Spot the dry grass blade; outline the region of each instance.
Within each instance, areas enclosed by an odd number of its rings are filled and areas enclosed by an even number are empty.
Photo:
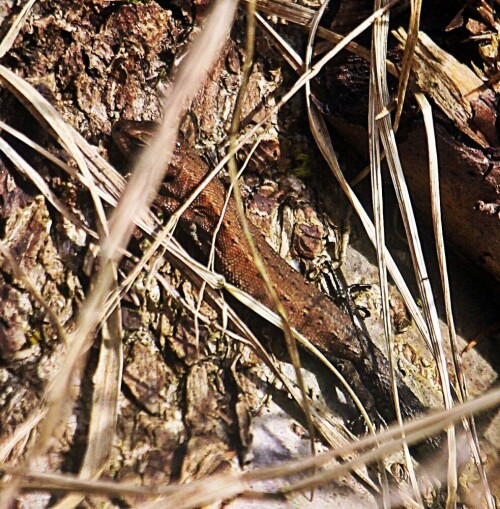
[[[302,490],[309,489],[311,485],[323,484],[339,476],[359,461],[368,464],[381,457],[388,454],[401,447],[406,439],[410,445],[423,439],[427,434],[432,435],[447,427],[451,426],[467,415],[473,414],[484,409],[497,406],[500,400],[500,389],[472,401],[478,405],[474,411],[470,406],[471,402],[455,406],[453,409],[440,411],[407,423],[401,428],[396,426],[378,435],[377,441],[382,444],[379,448],[374,448],[361,455],[347,465],[338,465],[300,483],[296,483],[292,488]],[[376,443],[372,436],[357,443],[357,447],[364,450],[370,448]],[[320,458],[319,466],[325,464],[326,456],[335,454],[335,452],[325,453],[325,457]],[[305,460],[302,465],[305,469]]]
[[[257,0],[257,6],[258,10],[274,16],[277,16],[309,30],[311,24],[316,12],[315,10],[298,4],[294,4],[287,2],[281,2],[277,0]],[[334,45],[341,43],[345,37],[318,25],[317,30],[317,36],[322,39]],[[347,50],[355,54],[368,61],[370,60],[370,51],[365,47],[351,40],[346,47]],[[394,74],[398,74],[394,64],[389,63],[389,71]]]
[[[2,82],[24,105],[40,122],[48,127],[49,132],[53,133],[66,150],[74,159],[83,175],[89,183],[89,191],[92,197],[97,215],[98,227],[104,235],[108,230],[106,216],[99,195],[91,177],[85,159],[76,144],[71,130],[53,106],[27,82],[5,67],[0,64],[0,78]]]
[[[21,424],[9,438],[0,443],[0,463],[6,462],[9,456],[15,448],[21,445],[25,446],[28,441],[31,434],[43,418],[45,414],[45,410],[40,410],[31,414],[27,420]]]
[[[369,237],[371,242],[375,244],[374,228],[373,224],[368,216],[361,203],[344,177],[336,158],[332,143],[328,134],[328,130],[322,118],[313,103],[311,103],[312,118],[310,125],[319,147],[322,154],[347,197],[358,214]],[[419,330],[430,347],[430,341],[427,329],[421,313],[396,264],[385,247],[385,249],[389,271],[396,285],[401,293],[413,319],[414,319]],[[289,50],[289,46],[279,37],[274,37],[274,32],[269,28],[265,22],[261,22],[267,33],[273,37],[272,42],[284,53],[284,57],[296,72],[303,67],[302,61],[295,52]]]
[[[17,262],[15,258],[11,253],[7,246],[9,246],[0,240],[0,252],[11,268],[14,276],[17,279],[27,288],[34,298],[46,312],[54,328],[57,332],[64,344],[68,345],[68,338],[65,330],[54,311],[24,273],[22,269]]]
[[[310,71],[302,74],[296,82],[274,107],[270,109],[268,113],[239,139],[233,151],[230,151],[219,163],[205,178],[185,201],[172,217],[166,228],[172,231],[170,224],[175,225],[179,219],[201,193],[208,183],[216,177],[234,154],[234,152],[239,150],[269,121],[307,82],[316,77],[326,64],[343,49],[348,46],[350,42],[370,27],[374,21],[376,19],[393,6],[400,0],[392,0],[382,9],[375,12],[361,23],[326,54],[312,67]]]
[[[157,509],[164,508],[189,509],[235,496],[255,482],[271,479],[283,479],[314,468],[319,469],[346,451],[337,450],[321,454],[317,456],[279,466],[256,470],[236,476],[217,476],[194,482],[170,496],[151,503],[142,505],[140,509]],[[371,436],[356,443],[356,449],[368,451],[349,463],[332,466],[300,482],[296,482],[280,490],[281,494],[296,491],[303,491],[326,484],[348,472],[356,465],[369,463],[402,447],[401,428],[396,427],[382,433],[375,438]],[[500,401],[500,389],[471,402],[456,406],[450,411],[441,411],[408,423],[404,427],[404,434],[411,445],[424,437],[435,433],[457,421],[466,415],[497,405]],[[375,447],[378,442],[384,444],[379,448]],[[231,478],[235,482],[228,482]]]
[[[375,222],[376,251],[381,293],[382,315],[387,351],[391,373],[392,391],[397,422],[402,427],[403,421],[399,398],[399,393],[396,378],[396,373],[394,353],[394,339],[390,316],[389,287],[387,275],[387,262],[384,247],[385,243],[382,182],[380,135],[377,119],[380,106],[389,95],[387,85],[385,73],[386,67],[387,43],[389,16],[388,14],[375,21],[372,37],[372,56],[370,72],[369,130],[370,164],[371,171],[372,199]],[[420,492],[408,445],[404,442],[403,449],[414,498],[419,507],[424,507]],[[378,8],[384,3],[378,0],[375,4]]]
[[[120,307],[116,307],[110,316],[102,326],[102,337],[97,368],[93,378],[94,387],[87,438],[87,446],[79,474],[79,479],[98,479],[105,467],[111,454],[118,416],[118,402],[121,388],[123,365],[123,351]],[[77,506],[84,497],[78,494],[69,495],[52,507],[55,509],[71,509]]]
[[[286,347],[294,368],[296,377],[302,397],[301,404],[305,416],[310,438],[311,453],[315,455],[315,435],[312,415],[307,393],[307,389],[303,375],[299,352],[285,308],[280,300],[252,236],[245,213],[242,195],[240,188],[237,184],[238,170],[234,155],[228,162],[229,173],[233,187],[233,193],[242,229],[254,263],[261,277],[273,308],[280,317],[281,321],[281,329],[283,330]],[[255,47],[255,32],[256,28],[255,9],[255,0],[248,4],[247,15],[247,33],[246,56],[243,68],[241,85],[236,100],[230,132],[229,152],[235,152],[243,103],[252,67]]]
[[[273,44],[282,50],[281,55],[299,75],[302,68],[302,59],[298,54],[274,28],[258,13],[256,13],[256,18],[259,25],[270,38]]]
[[[345,179],[339,165],[331,142],[327,134],[328,130],[323,120],[315,108],[312,108],[313,116],[314,131],[319,134],[317,141],[321,152],[349,200],[358,214],[369,237],[371,242],[375,244],[374,229],[373,224],[364,210],[362,205]],[[306,82],[315,77],[324,65],[339,52],[367,26],[398,2],[391,2],[383,8],[377,11],[361,25],[354,30],[326,55],[298,80],[295,86],[285,96],[271,113],[279,108]],[[430,341],[427,328],[421,313],[412,296],[394,261],[386,251],[389,271],[422,335],[430,346]],[[240,144],[248,139],[257,129],[252,129],[242,140]],[[259,125],[263,124],[271,115],[270,113]],[[215,168],[214,173],[218,172],[219,168]]]
[[[134,225],[134,216],[137,214],[130,211],[142,211],[148,208],[158,189],[168,167],[177,137],[178,127],[183,116],[213,64],[222,47],[233,21],[236,5],[229,0],[219,0],[214,6],[211,14],[192,46],[189,56],[184,59],[175,77],[175,84],[170,91],[163,107],[164,116],[163,121],[147,149],[142,152],[136,163],[125,191],[110,221],[112,233],[102,248],[104,257],[112,259],[126,246]]]
[[[68,341],[67,334],[55,313],[35,287],[24,274],[7,247],[2,243],[0,243],[0,251],[4,258],[10,265],[15,277],[20,280],[33,296],[36,301],[46,310],[48,316],[62,341],[67,345]],[[17,432],[11,441],[2,448],[2,456],[8,454],[13,447],[17,445],[17,441],[23,438],[27,439],[33,428],[46,416],[47,412],[46,408],[39,408]],[[0,496],[0,507],[5,506],[7,508],[15,496],[19,485],[19,481],[11,482],[9,487],[2,492]]]
[[[290,329],[295,339],[299,341],[301,345],[311,353],[331,371],[341,383],[359,410],[368,427],[372,426],[371,420],[368,415],[363,405],[349,384],[337,369],[331,363],[320,350],[316,347],[305,337],[293,328]],[[282,327],[282,319],[275,313],[245,292],[234,286],[226,283],[225,288],[230,294],[247,307],[272,324],[279,328]]]
[[[257,0],[256,5],[258,10],[265,13],[275,16],[278,16],[288,21],[305,26],[308,26],[311,22],[315,14],[315,10],[300,4],[294,4],[286,1],[274,0]]]
[[[27,146],[31,148],[47,159],[49,161],[83,184],[89,189],[91,185],[82,174],[81,174],[72,167],[67,164],[39,145],[19,131],[6,124],[0,120],[0,129],[5,131],[22,142]],[[90,230],[87,226],[82,224],[78,218],[76,225],[77,224],[90,235],[97,239],[96,234]],[[99,188],[97,188],[100,197],[106,201],[108,201]],[[75,136],[75,140],[78,146],[78,141]],[[45,182],[44,185],[46,187]]]
[[[327,483],[342,476],[357,464],[367,463],[401,447],[401,428],[395,427],[380,434],[376,439],[370,436],[356,443],[356,449],[365,452],[352,462],[330,467],[329,463],[344,454],[350,453],[354,449],[351,445],[313,457],[239,474],[219,474],[185,485],[177,485],[142,487],[132,486],[125,483],[116,483],[79,480],[71,476],[39,473],[31,471],[26,472],[26,478],[33,487],[87,493],[115,495],[126,494],[133,496],[162,498],[156,501],[142,506],[153,509],[157,507],[178,509],[194,507],[233,497],[246,491],[257,482],[275,479],[282,483],[285,478],[309,471],[313,468],[329,467],[316,476],[283,488],[279,491],[285,492],[310,489],[314,485]],[[437,432],[468,415],[487,410],[500,404],[500,388],[476,399],[456,406],[450,411],[439,411],[404,425],[404,432],[409,443],[413,443]],[[18,468],[5,466],[4,471],[10,475],[25,475]],[[380,449],[375,448],[377,442],[384,444]]]
[[[306,72],[310,70],[311,66],[314,42],[319,26],[322,17],[330,1],[326,0],[318,10],[316,15],[313,19],[311,25],[306,48],[305,57],[304,68]],[[387,475],[383,463],[379,461],[379,471],[383,496],[384,506],[388,507],[389,490],[388,486]],[[315,138],[319,136],[318,132],[314,130],[314,123],[312,119],[312,114],[311,110],[312,106],[311,99],[311,91],[310,82],[307,82],[305,87],[306,103],[309,121]],[[366,420],[368,429],[375,436],[375,430],[372,422]],[[301,66],[295,69],[297,73],[298,71]]]
[[[96,183],[98,191],[105,190],[102,198],[115,207],[118,200],[122,194],[126,184],[126,180],[109,162],[105,160],[96,148],[88,143],[74,128],[68,125],[68,128],[71,132],[78,147],[87,159],[93,179]],[[89,186],[84,176],[78,176],[79,179],[84,185]],[[139,220],[143,220],[141,215]]]
[[[334,154],[330,139],[327,134],[327,130],[319,113],[312,103],[312,122],[311,124],[313,133],[321,133],[316,135],[316,139],[323,153],[336,177],[348,196],[351,202],[356,209],[361,219],[372,242],[375,243],[374,232],[374,228],[359,201],[348,185],[343,176]],[[385,247],[384,250],[391,274],[403,296],[417,324],[422,320],[420,313],[396,265]],[[422,321],[421,330],[426,338],[426,331]]]
[[[69,394],[73,380],[79,381],[85,358],[85,354],[91,344],[90,334],[99,321],[115,277],[115,263],[112,259],[117,258],[131,231],[131,222],[134,218],[128,214],[124,224],[119,218],[120,206],[114,213],[113,236],[103,244],[104,264],[96,280],[96,284],[81,310],[75,333],[72,338],[67,354],[61,367],[55,378],[44,393],[48,411],[34,445],[27,457],[26,465],[44,453],[58,425],[71,408],[74,396]],[[204,30],[196,41],[193,53],[185,59],[179,74],[181,80],[172,90],[170,101],[174,99],[179,101],[174,110],[167,112],[166,119],[170,117],[172,124],[163,126],[164,134],[172,134],[172,130],[176,131],[180,115],[188,106],[210,65],[215,60],[217,50],[221,47],[232,21],[235,10],[235,4],[228,0],[221,0],[216,4]],[[49,114],[52,118],[52,127],[77,161],[82,172],[93,186],[85,161],[66,127],[61,122],[53,107],[37,94],[13,73],[4,67],[0,67],[0,76],[5,84],[19,96],[29,102],[28,106],[43,115],[46,120]],[[152,157],[151,153],[144,155],[140,163],[144,165],[154,158],[155,180],[158,186],[161,178],[161,171],[166,168],[158,166],[158,153]],[[18,486],[13,482],[11,488],[3,492],[2,503],[6,508],[10,505],[16,494]],[[147,204],[155,189],[144,189],[142,181],[140,188],[144,194],[137,209],[140,213]],[[103,210],[94,187],[93,194],[97,210]],[[195,68],[199,63],[200,53],[204,61],[200,68]],[[171,152],[175,138],[173,138],[166,152]],[[161,143],[157,140],[153,143],[152,150],[159,149],[155,144]],[[121,206],[128,201],[127,194],[121,202]],[[147,173],[151,169],[143,166],[143,173]],[[187,74],[191,82],[187,87]],[[140,171],[136,179],[142,180]],[[131,185],[135,185],[136,181],[132,178]],[[159,153],[165,153],[163,146]],[[211,47],[212,53],[207,53]],[[176,93],[179,88],[184,89]],[[167,162],[162,160],[161,165]]]
[[[227,191],[221,214],[212,236],[210,250],[207,263],[207,268],[212,271],[215,271],[216,243],[222,224],[233,193],[234,186],[238,184],[240,178],[250,161],[254,153],[265,134],[265,132],[263,132],[254,143],[240,169],[236,177],[236,180],[231,183]],[[197,312],[195,315],[195,332],[196,336],[195,345],[198,350],[199,343],[198,342],[199,334],[198,313],[203,303],[206,282],[204,281],[201,286],[198,299]],[[227,315],[223,313],[224,321]]]
[[[500,403],[500,389],[476,401],[467,401],[467,389],[460,370],[460,357],[455,358],[464,404],[452,408],[444,358],[438,336],[432,300],[425,300],[426,323],[385,246],[381,191],[374,196],[375,230],[356,197],[344,180],[322,117],[310,98],[310,81],[335,54],[348,47],[377,66],[371,85],[377,88],[377,98],[370,109],[373,138],[374,188],[380,189],[380,139],[389,151],[390,163],[396,180],[399,170],[392,130],[387,124],[388,98],[383,76],[396,70],[385,60],[385,37],[378,42],[379,55],[374,58],[351,40],[386,12],[397,0],[377,11],[345,39],[318,27],[319,19],[327,4],[327,0],[316,15],[307,8],[291,4],[286,0],[258,0],[268,11],[279,5],[285,15],[311,30],[305,62],[281,39],[287,59],[301,77],[264,119],[237,140],[236,133],[229,153],[163,227],[148,207],[166,168],[173,138],[166,142],[162,135],[170,136],[194,92],[180,82],[180,95],[170,95],[166,117],[174,120],[162,127],[158,137],[140,161],[138,170],[120,201],[125,182],[78,133],[68,126],[56,136],[74,155],[79,171],[46,154],[53,161],[89,189],[101,222],[98,235],[76,218],[76,223],[91,236],[102,241],[103,262],[101,271],[92,276],[94,284],[78,318],[78,327],[59,376],[47,390],[44,402],[16,433],[16,441],[23,440],[28,444],[28,434],[44,419],[37,432],[41,431],[24,464],[19,467],[8,466],[3,470],[12,482],[1,495],[0,506],[10,507],[19,487],[28,492],[39,490],[46,494],[68,494],[54,507],[67,509],[77,506],[86,495],[117,497],[130,506],[153,508],[201,507],[237,496],[258,497],[268,495],[285,498],[290,494],[321,486],[352,471],[377,493],[376,477],[368,478],[365,466],[375,461],[389,460],[386,455],[403,447],[409,459],[408,445],[450,426],[450,445],[453,440],[451,424],[460,420],[474,432],[474,422],[468,415]],[[306,91],[311,128],[321,150],[348,197],[357,209],[371,239],[377,246],[386,334],[391,353],[391,329],[389,324],[387,270],[391,271],[417,324],[429,345],[432,338],[446,390],[447,410],[403,426],[399,412],[399,426],[384,434],[373,436],[357,443],[347,431],[338,431],[337,424],[306,394],[302,383],[302,395],[263,346],[225,301],[221,288],[268,321],[284,329],[323,362],[343,384],[342,397],[349,393],[368,425],[372,426],[369,416],[347,382],[321,353],[302,336],[287,326],[286,319],[226,282],[223,277],[195,261],[172,236],[181,215],[241,146],[258,132],[266,123],[303,85]],[[216,475],[187,484],[142,486],[98,481],[110,454],[116,426],[123,362],[120,302],[140,271],[148,270],[165,290],[161,295],[170,295],[195,317],[196,331],[199,320],[232,339],[251,347],[277,378],[295,401],[311,407],[305,414],[316,429],[334,449],[325,455],[243,473]],[[68,416],[77,397],[89,347],[97,326],[101,327],[102,340],[98,368],[92,380],[95,389],[90,417],[87,448],[78,477],[34,473],[34,459],[47,458],[48,443],[55,438],[60,423]],[[0,67],[0,77],[46,124],[53,113],[44,105],[30,106],[40,100],[27,84],[19,83]],[[423,507],[410,458],[407,465],[413,485],[413,498],[406,481],[398,482],[401,499],[391,498],[388,489],[384,494],[384,505]],[[185,297],[156,271],[155,259],[164,256],[196,289]],[[12,158],[63,215],[71,215],[41,178],[0,140],[0,148]],[[126,252],[126,245],[134,226],[139,226],[154,243],[139,260]],[[340,44],[312,66],[313,40],[316,34]],[[427,298],[430,294],[419,246],[413,248],[421,290]],[[454,333],[444,251],[441,259],[443,283],[453,345]],[[121,284],[117,285],[117,264],[123,255],[137,264]],[[449,487],[448,507],[452,507],[456,468],[453,456],[448,464],[449,478],[440,480]],[[101,201],[117,206],[111,225],[111,235],[107,236]],[[205,289],[212,319],[222,309],[223,322],[215,324],[199,310]],[[200,60],[188,60],[184,74],[191,76],[200,72]],[[229,12],[230,0],[220,0],[217,21]],[[16,444],[11,441],[0,446],[0,457],[6,457]],[[212,42],[226,33],[218,25],[207,38]],[[207,64],[207,44],[200,42],[203,67]],[[475,436],[470,445],[477,461],[480,455]],[[484,474],[483,490],[490,503],[492,497]],[[408,230],[413,231],[411,206],[404,204],[410,210],[407,216]],[[200,301],[196,307],[191,298],[201,286]],[[406,198],[404,182],[397,184],[401,197]],[[260,23],[275,38],[277,34],[261,19]],[[236,360],[229,373],[236,378]],[[323,42],[318,55],[331,45]],[[260,482],[271,492],[262,494]],[[178,338],[167,336],[167,346]],[[437,220],[437,237],[443,237]],[[436,187],[437,173],[433,173],[432,182]],[[294,362],[299,378],[301,365]],[[411,45],[408,41],[406,51],[411,54]],[[414,8],[421,0],[411,0]]]
[[[111,496],[121,494],[144,497],[162,497],[157,501],[141,506],[149,508],[159,507],[186,508],[193,507],[229,498],[248,491],[249,487],[259,481],[275,479],[279,480],[326,465],[348,451],[340,449],[308,459],[300,460],[283,465],[265,468],[241,474],[219,474],[187,485],[140,487],[117,483],[78,480],[69,476],[28,472],[29,484],[35,488],[53,489],[85,493],[104,494]],[[441,411],[413,422],[405,426],[405,434],[410,442],[421,440],[427,433],[432,434],[469,414],[476,413],[498,405],[500,401],[500,389],[477,399],[455,407],[450,411]],[[364,439],[357,444],[357,448],[368,451],[353,462],[332,467],[313,478],[309,478],[300,484],[296,483],[280,491],[305,490],[319,483],[325,483],[341,476],[358,462],[363,462],[401,447],[401,430],[397,428],[386,431],[378,437],[378,441],[384,444],[381,450],[371,449],[375,443],[373,438]],[[20,475],[19,469],[12,467],[5,467],[5,471],[10,475]]]
[[[67,126],[76,144],[86,158],[91,176],[90,181],[73,167],[67,164],[39,145],[19,131],[0,121],[0,128],[19,140],[27,146],[33,149],[52,163],[64,171],[72,178],[76,180],[89,190],[94,185],[100,198],[109,205],[116,206],[117,200],[125,187],[125,179],[106,161],[103,158],[95,148],[89,144],[75,129],[68,125]],[[95,239],[98,238],[97,234],[89,229],[86,225],[80,225],[86,232]]]
[[[429,167],[431,203],[434,233],[445,306],[446,317],[448,325],[452,356],[456,374],[458,390],[456,392],[461,402],[469,399],[467,384],[461,360],[460,350],[458,345],[452,307],[450,285],[448,275],[441,216],[441,211],[438,158],[431,105],[423,94],[417,92],[415,96],[423,115],[429,151]],[[484,467],[479,448],[479,444],[473,415],[464,419],[464,425],[469,437],[471,450],[482,481],[487,504],[489,509],[493,509],[495,505]]]
[[[120,386],[121,370],[121,334],[117,324],[112,327],[116,331],[112,334],[113,340],[109,337],[101,343],[101,356],[94,380],[95,389],[89,428],[88,448],[80,475],[85,479],[95,478],[104,465],[107,457],[110,453],[114,430],[116,426],[117,408],[117,403]],[[2,123],[1,127],[22,141],[36,150],[74,177],[79,178],[84,184],[88,184],[84,177],[79,175],[71,168],[18,132]],[[2,449],[2,456],[4,459],[14,445],[25,436],[39,423],[46,411],[42,410],[26,422]],[[14,160],[22,171],[38,186],[41,191],[63,215],[68,216],[63,205],[59,210],[57,200],[40,176],[30,167],[23,170],[23,162]],[[33,287],[30,291],[46,310],[52,322],[57,325],[60,337],[66,342],[64,329],[59,323],[51,308],[45,304]],[[67,507],[76,505],[82,497],[76,496],[67,498],[59,503],[59,507]],[[97,238],[97,234],[86,227],[79,224],[79,220],[73,221],[83,228],[92,238]],[[19,268],[16,273],[18,278],[29,288],[24,278],[19,274]],[[109,202],[110,200],[103,191],[101,195]]]
[[[28,15],[36,0],[28,0],[19,13],[15,20],[12,24],[9,29],[0,42],[0,59],[10,50],[26,19]]]
[[[431,286],[428,275],[412,206],[409,194],[398,153],[394,132],[389,115],[384,113],[378,120],[378,127],[386,155],[391,177],[402,216],[419,290],[423,303],[424,312],[440,377],[445,407],[449,409],[453,408],[453,403],[442,336],[439,327],[439,323]],[[448,491],[447,508],[455,507],[456,502],[457,476],[455,430],[451,426],[447,431],[449,447],[448,482]],[[377,87],[379,91],[376,106],[379,112],[387,112],[389,104],[389,96],[384,73],[378,73],[377,78]]]
[[[410,0],[411,11],[407,41],[405,45],[399,78],[397,98],[397,107],[394,119],[394,130],[397,132],[404,104],[405,96],[410,74],[413,57],[418,38],[422,5],[422,0]]]
[[[359,199],[345,179],[339,164],[324,121],[318,110],[311,105],[313,131],[318,133],[316,140],[323,156],[327,162],[333,174],[339,183],[343,191],[358,215],[369,238],[371,243],[375,246],[375,235],[374,226]],[[405,303],[420,332],[430,347],[430,341],[427,328],[423,319],[422,314],[411,293],[394,260],[387,249],[388,248],[384,248],[389,272],[402,296]]]
[[[90,235],[91,231],[90,228],[64,205],[55,195],[45,181],[37,171],[24,159],[4,140],[0,137],[0,151],[6,155],[22,174],[36,186],[40,192],[62,216],[79,228],[80,228]]]

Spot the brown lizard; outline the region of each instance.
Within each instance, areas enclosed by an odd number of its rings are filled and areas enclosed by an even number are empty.
[[[335,365],[343,370],[344,375],[355,388],[367,409],[373,416],[375,408],[387,422],[394,420],[390,372],[387,360],[383,354],[336,304],[275,253],[258,230],[250,224],[254,240],[273,284],[290,320],[290,324],[306,337]],[[261,277],[251,257],[234,203],[230,200],[215,244],[218,268],[229,282],[239,287],[266,305],[270,305]],[[160,196],[156,204],[168,213],[174,213],[209,171],[207,164],[184,143],[179,143],[163,183]],[[181,223],[190,228],[194,225],[201,236],[209,242],[221,215],[226,191],[221,181],[214,179],[196,199],[182,217]],[[112,138],[124,154],[130,157],[139,145],[146,144],[154,129],[155,123],[123,120],[114,125]],[[399,380],[398,385],[402,411],[405,417],[412,417],[426,409],[408,387]]]

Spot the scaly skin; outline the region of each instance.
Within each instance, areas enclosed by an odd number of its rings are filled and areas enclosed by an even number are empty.
[[[326,356],[333,364],[342,369],[347,380],[352,384],[365,407],[373,415],[376,408],[387,422],[394,421],[390,372],[387,360],[381,351],[356,328],[349,317],[329,298],[304,278],[275,253],[258,230],[250,224],[253,237],[279,298],[285,309],[291,324]],[[260,274],[255,266],[244,237],[235,205],[230,201],[217,236],[216,249],[218,268],[229,282],[245,291],[266,305],[270,305]],[[161,190],[161,195],[155,203],[168,213],[174,212],[191,193],[208,172],[208,166],[185,144],[180,144],[175,153]],[[182,217],[181,223],[190,228],[194,225],[203,236],[210,240],[220,218],[226,193],[223,184],[218,180],[213,180],[201,193]],[[145,122],[119,121],[112,130],[115,142],[126,155],[130,155],[136,146],[146,144],[155,124]],[[421,402],[405,384],[398,380],[398,386],[403,417],[410,418],[426,410]]]

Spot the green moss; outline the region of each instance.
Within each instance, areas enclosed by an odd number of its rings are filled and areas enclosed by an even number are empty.
[[[298,153],[294,155],[297,166],[294,168],[293,172],[298,178],[303,179],[307,178],[311,176],[311,159],[309,155],[305,153]]]

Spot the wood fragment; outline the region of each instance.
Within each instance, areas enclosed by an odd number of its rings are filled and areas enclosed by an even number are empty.
[[[483,148],[490,146],[488,136],[477,126],[473,126],[472,122],[475,116],[475,104],[482,101],[482,96],[488,92],[488,88],[478,76],[467,66],[461,63],[437,45],[425,33],[420,32],[413,61],[412,70],[413,79],[420,90],[430,97],[441,110],[455,125],[458,129],[466,134]],[[394,34],[404,48],[407,35],[403,28],[399,28]]]

